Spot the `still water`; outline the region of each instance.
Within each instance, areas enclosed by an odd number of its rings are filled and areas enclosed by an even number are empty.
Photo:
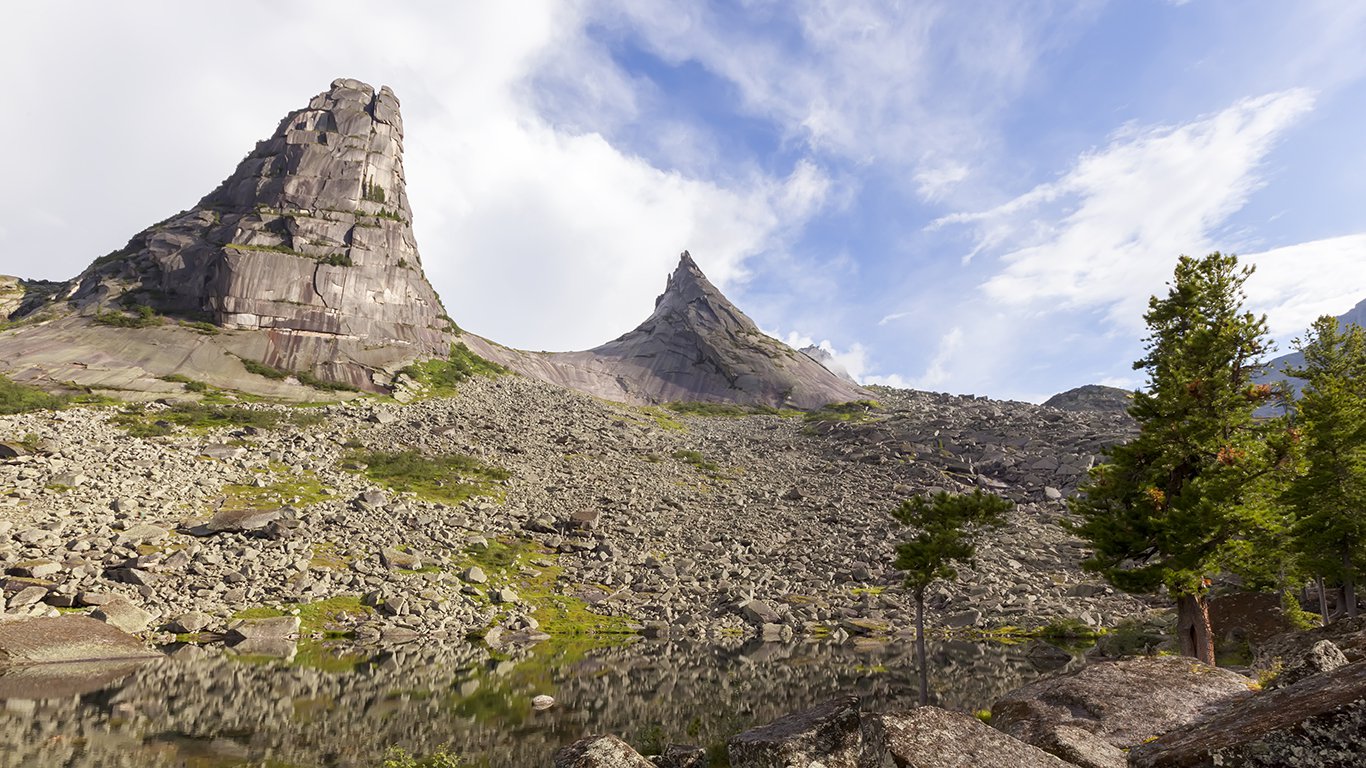
[[[425,646],[414,644],[383,650],[309,646],[286,659],[194,648],[174,650],[165,658],[134,666],[113,665],[0,671],[0,766],[379,766],[393,747],[421,757],[445,745],[470,765],[503,768],[549,766],[556,749],[589,733],[614,733],[645,750],[672,742],[711,746],[719,755],[728,736],[839,694],[860,694],[869,709],[911,708],[917,699],[916,663],[909,643],[835,643],[757,644],[737,648],[651,640],[607,649],[548,643],[524,651],[498,654],[476,645]],[[989,706],[996,696],[1041,676],[1081,663],[1046,647],[944,642],[930,645],[931,703],[968,712]],[[539,713],[530,704],[536,694],[554,695],[557,705]]]

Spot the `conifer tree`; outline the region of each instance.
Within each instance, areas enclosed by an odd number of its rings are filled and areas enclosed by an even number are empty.
[[[1178,605],[1178,635],[1183,653],[1213,665],[1215,658],[1206,597],[1210,578],[1256,552],[1245,543],[1276,524],[1270,506],[1262,503],[1256,486],[1276,465],[1274,442],[1267,439],[1275,424],[1254,419],[1253,412],[1273,395],[1271,388],[1251,382],[1268,348],[1265,319],[1242,311],[1243,285],[1254,269],[1239,266],[1235,256],[1215,253],[1200,259],[1181,255],[1166,298],[1151,297],[1145,317],[1149,330],[1144,356],[1133,367],[1147,371],[1146,389],[1136,392],[1130,413],[1140,425],[1137,438],[1111,450],[1106,462],[1096,467],[1071,508],[1081,518],[1075,529],[1092,543],[1095,553],[1084,565],[1126,592],[1154,592],[1165,586]]]
[[[1307,381],[1302,397],[1295,407],[1296,427],[1302,439],[1303,472],[1290,483],[1282,498],[1295,514],[1292,538],[1306,565],[1317,574],[1338,580],[1343,586],[1342,610],[1353,619],[1357,613],[1356,585],[1366,558],[1366,332],[1354,324],[1342,329],[1335,317],[1323,316],[1315,322],[1306,338],[1295,342],[1305,358],[1304,367],[1286,372]]]
[[[971,495],[956,495],[941,491],[931,497],[917,497],[904,501],[891,513],[899,522],[919,530],[913,538],[898,545],[893,566],[905,573],[904,582],[913,595],[916,606],[916,642],[920,665],[920,704],[928,704],[928,676],[924,635],[924,612],[926,590],[937,580],[957,579],[956,566],[970,564],[976,553],[976,536],[985,529],[1003,526],[1006,522],[1004,515],[1014,504],[1000,497],[975,489]]]

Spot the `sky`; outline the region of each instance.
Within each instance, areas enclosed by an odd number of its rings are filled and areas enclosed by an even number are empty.
[[[0,144],[7,147],[6,183],[0,185],[0,274],[66,280],[149,225],[198,202],[283,118],[341,76],[392,87],[402,102],[409,199],[425,270],[459,325],[507,345],[536,350],[587,349],[630,330],[646,317],[683,249],[760,328],[796,346],[819,342],[862,382],[1036,402],[1082,383],[1141,386],[1142,315],[1150,295],[1164,293],[1178,256],[1231,251],[1258,268],[1247,284],[1248,308],[1265,315],[1281,352],[1319,315],[1344,313],[1366,297],[1366,7],[1354,0],[1090,0],[873,2],[842,0],[404,2],[236,2],[231,5],[128,1],[28,4],[9,8],[0,60],[8,94]]]

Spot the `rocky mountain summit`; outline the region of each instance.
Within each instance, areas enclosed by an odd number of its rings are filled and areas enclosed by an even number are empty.
[[[1099,411],[1121,413],[1126,413],[1133,400],[1133,392],[1124,389],[1101,385],[1084,385],[1055,395],[1044,402],[1044,406],[1071,411]]]
[[[685,251],[656,303],[655,311],[636,329],[606,344],[582,352],[535,353],[512,350],[472,336],[467,343],[480,354],[525,375],[611,400],[638,404],[676,401],[733,403],[779,407],[814,408],[830,403],[868,398],[868,393],[815,360],[766,335],[707,279],[689,253]]]
[[[0,355],[21,379],[125,386],[174,373],[250,390],[240,367],[221,360],[224,352],[285,371],[302,371],[326,380],[372,390],[380,388],[376,373],[417,358],[445,355],[451,340],[450,323],[424,274],[413,234],[403,166],[403,128],[397,98],[386,86],[378,90],[352,79],[339,79],[304,108],[288,114],[271,137],[258,143],[227,180],[193,207],[137,234],[122,248],[96,260],[83,274],[37,301],[23,300],[9,317],[30,323],[0,337]],[[217,337],[219,330],[260,332],[197,340],[193,334]]]

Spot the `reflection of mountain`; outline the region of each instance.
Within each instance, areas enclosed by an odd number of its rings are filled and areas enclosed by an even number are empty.
[[[487,651],[464,644],[443,648],[401,648],[380,653],[347,674],[302,667],[236,663],[222,656],[192,653],[142,667],[120,691],[78,699],[66,698],[0,710],[0,766],[70,764],[76,749],[88,765],[136,754],[141,765],[273,760],[291,765],[378,766],[389,746],[398,745],[415,754],[428,754],[445,744],[471,762],[487,759],[491,768],[547,765],[557,748],[589,733],[615,732],[636,745],[677,743],[720,744],[733,734],[842,693],[861,694],[868,709],[910,708],[916,699],[916,669],[910,642],[895,641],[844,644],[756,644],[737,651],[682,643],[654,643],[592,651],[547,645],[516,662],[491,658]],[[930,643],[932,704],[968,711],[988,706],[1001,694],[1043,674],[1022,648],[964,643]],[[543,713],[531,710],[530,699],[541,692],[555,696],[558,705]],[[110,723],[110,733],[87,743],[80,737],[91,722]],[[31,738],[38,723],[49,738]]]

